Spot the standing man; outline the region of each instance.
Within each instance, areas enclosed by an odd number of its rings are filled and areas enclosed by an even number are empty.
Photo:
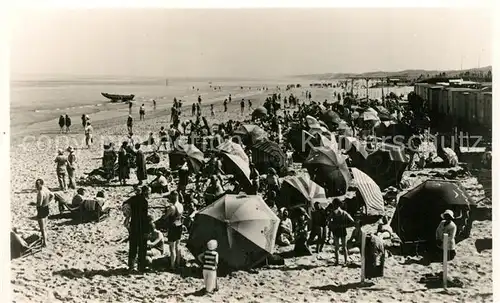
[[[192,105],[192,115],[193,117],[196,113],[196,106],[194,102]]]
[[[129,115],[133,114],[132,113],[132,108],[133,104],[130,100],[129,103]]]
[[[228,102],[226,98],[223,103],[224,108],[224,112],[227,112],[227,104]]]
[[[253,109],[251,100],[248,100],[249,111],[250,110],[252,110]]]
[[[244,99],[242,99],[240,103],[241,113],[242,116],[244,112],[245,104]]]
[[[153,109],[156,110],[156,101],[157,100],[153,99]]]
[[[65,116],[63,115],[61,115],[59,119],[60,133],[62,134],[65,124]]]
[[[57,178],[59,183],[60,190],[65,191],[67,190],[66,181],[66,174],[68,161],[62,150],[58,150],[58,154],[55,159],[56,167]]]
[[[138,185],[142,185],[143,181],[143,180],[147,180],[147,173],[146,162],[144,154],[140,148],[141,144],[137,143],[136,145],[135,143],[136,155],[136,165],[137,169],[136,172],[137,178],[139,181]]]
[[[137,264],[138,262],[138,270],[142,272],[146,270],[147,240],[147,236],[149,232],[148,223],[148,199],[150,190],[148,186],[143,186],[140,193],[137,194],[128,200],[130,207],[130,225],[129,248],[128,262],[129,270],[133,271],[135,268],[136,257],[138,257]]]
[[[202,105],[201,104],[202,100],[200,94],[198,97],[198,104]]]
[[[229,103],[231,103],[232,99],[231,94],[229,94],[228,100],[229,98]]]
[[[73,147],[69,146],[67,150],[69,154],[67,160],[68,183],[68,188],[72,189],[76,189],[75,175],[76,165],[76,155],[75,155]]]
[[[214,105],[212,104],[210,105],[211,117],[214,117],[215,115],[214,109]]]

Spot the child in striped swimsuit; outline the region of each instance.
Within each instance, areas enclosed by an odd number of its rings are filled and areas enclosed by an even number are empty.
[[[211,293],[217,290],[217,269],[219,258],[217,251],[216,250],[219,243],[215,240],[210,240],[207,244],[207,251],[206,251],[198,256],[198,260],[203,264],[203,276],[205,283],[205,289],[207,293]]]

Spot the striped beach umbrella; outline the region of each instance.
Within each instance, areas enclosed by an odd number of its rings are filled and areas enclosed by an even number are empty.
[[[377,185],[375,181],[366,174],[360,170],[356,168],[350,168],[353,176],[353,183],[358,189],[367,207],[369,213],[371,212],[382,213],[384,210],[384,201],[382,193],[379,186]]]
[[[301,176],[293,176],[284,178],[283,181],[280,192],[280,196],[279,206],[290,208],[303,207],[306,209],[311,209],[316,202],[319,202],[322,207],[326,208],[328,202],[324,188],[312,181],[308,175],[303,175]]]
[[[195,215],[187,245],[191,253],[196,256],[205,251],[207,242],[213,239],[217,240],[220,265],[225,268],[234,270],[243,269],[249,269],[258,264],[273,253],[278,228],[280,220],[267,205],[259,195],[224,195],[212,204],[201,210]]]

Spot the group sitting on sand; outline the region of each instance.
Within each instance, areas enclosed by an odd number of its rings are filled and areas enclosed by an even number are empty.
[[[345,265],[350,264],[349,255],[360,249],[363,228],[364,204],[353,210],[341,196],[345,194],[335,195],[337,189],[326,188],[328,206],[324,207],[313,199],[298,207],[283,206],[281,197],[283,176],[292,176],[298,173],[292,169],[292,159],[300,158],[289,135],[292,126],[312,131],[308,121],[309,116],[320,116],[330,107],[334,115],[345,118],[354,137],[359,137],[366,124],[357,122],[346,108],[354,105],[355,97],[343,93],[344,105],[325,103],[321,104],[311,101],[311,92],[306,92],[308,104],[292,94],[287,97],[274,94],[265,101],[266,114],[251,121],[229,121],[219,124],[215,130],[210,128],[205,117],[201,116],[201,96],[192,106],[192,116],[196,115],[196,121],[188,120],[181,122],[180,103],[176,101],[172,109],[172,122],[168,128],[161,126],[156,139],[153,131],[148,131],[149,137],[143,142],[121,141],[117,151],[113,142],[105,143],[102,158],[102,167],[93,171],[88,177],[92,181],[102,178],[104,184],[118,181],[122,187],[130,185],[131,171],[135,170],[137,182],[134,186],[134,194],[122,204],[122,212],[125,218],[124,225],[128,231],[129,252],[128,257],[128,267],[130,271],[148,271],[158,258],[168,258],[169,269],[178,273],[186,261],[181,252],[182,239],[187,233],[199,210],[214,203],[226,194],[237,194],[260,195],[280,220],[275,244],[284,248],[293,246],[293,252],[296,257],[312,255],[311,246],[318,255],[333,240],[335,266],[340,263],[339,249],[343,255]],[[53,201],[57,202],[59,211],[80,212],[90,200],[96,202],[104,213],[113,206],[101,190],[92,198],[86,197],[85,188],[79,187],[73,197],[68,196],[68,189],[76,189],[75,173],[77,160],[72,146],[65,151],[59,150],[55,160],[57,178],[61,192],[52,193],[41,179],[36,180],[37,198],[37,215],[43,247],[49,244],[46,221],[49,214],[49,204]],[[192,159],[186,151],[175,169],[172,153],[160,154],[161,147],[170,152],[176,149],[178,140],[187,136],[192,145],[199,146],[201,141],[216,147],[223,143],[238,145],[240,153],[233,154],[237,159],[230,168],[222,153],[204,149],[203,161]],[[266,133],[269,141],[276,143],[281,153],[286,155],[287,159],[268,159],[262,166],[260,150],[252,150],[253,132],[245,142],[231,139],[247,124],[256,125]],[[196,258],[202,265],[207,292],[216,290],[217,268],[224,263],[224,256],[217,253],[219,243],[214,239],[204,244],[208,249]],[[367,243],[376,259],[385,254],[381,240],[398,238],[390,227],[388,218],[382,216],[376,231],[371,233]],[[450,209],[441,215],[443,220],[436,228],[436,240],[442,240],[444,232],[450,236],[450,260],[456,255],[454,237],[457,228],[453,221],[455,216]],[[151,215],[149,203],[152,195],[168,196],[162,217],[155,219]],[[148,166],[158,165],[165,156],[171,162],[165,171],[155,170],[154,179],[150,182]],[[413,115],[411,111],[400,108],[396,102],[388,102],[389,110],[400,113],[405,117]],[[83,119],[88,147],[92,142],[92,127],[87,119]],[[443,155],[449,166],[459,165],[455,159],[446,148]],[[133,120],[130,115],[126,123],[132,141]],[[146,145],[151,147],[152,157],[146,157]],[[413,127],[411,119],[397,122]],[[245,103],[242,99],[240,113],[244,113]],[[289,111],[281,111],[281,100]],[[354,230],[349,238],[347,229],[353,226]],[[373,135],[376,129],[373,125],[368,131]],[[141,121],[146,111],[141,107]],[[319,127],[325,129],[330,125],[325,124]],[[435,251],[442,251],[442,247],[436,247]],[[335,125],[331,131],[338,131]],[[248,100],[250,109],[253,104]]]

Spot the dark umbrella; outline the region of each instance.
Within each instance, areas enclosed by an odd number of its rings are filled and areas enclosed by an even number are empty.
[[[184,164],[186,158],[190,168],[196,173],[198,173],[203,165],[204,161],[204,154],[193,144],[186,144],[188,145],[183,145],[169,153],[169,157],[170,165],[173,169],[177,169]]]
[[[435,235],[436,229],[441,220],[440,214],[448,209],[453,211],[455,215],[454,223],[457,225],[457,233],[456,238],[457,242],[466,238],[469,236],[472,221],[470,212],[476,205],[465,189],[458,181],[436,180],[427,180],[409,191],[400,198],[392,219],[391,224],[392,229],[396,232],[403,242],[422,240],[431,245],[435,245]]]
[[[303,167],[307,169],[313,181],[324,187],[328,196],[336,196],[345,194],[349,183],[351,179],[351,177],[344,157],[329,147],[313,147],[309,155],[303,164]]]
[[[398,186],[404,172],[407,166],[407,159],[404,153],[404,148],[400,146],[384,143],[377,143],[373,152],[369,154],[365,161],[353,161],[353,165],[360,169],[368,175],[379,185],[382,190],[390,186]]]
[[[264,140],[257,143],[252,146],[252,161],[259,172],[264,173],[271,167],[275,169],[281,173],[286,166],[287,157],[285,153],[277,143],[269,140]]]
[[[252,116],[253,119],[266,117],[268,113],[267,109],[266,108],[261,106],[262,107],[258,107],[253,111]]]
[[[218,246],[219,261],[222,267],[235,270],[242,269],[249,269],[258,264],[273,253],[278,228],[280,220],[266,204],[260,196],[249,196],[225,195],[196,214],[190,233],[187,246],[191,253],[196,256],[205,251],[207,242],[213,239],[217,240]]]

